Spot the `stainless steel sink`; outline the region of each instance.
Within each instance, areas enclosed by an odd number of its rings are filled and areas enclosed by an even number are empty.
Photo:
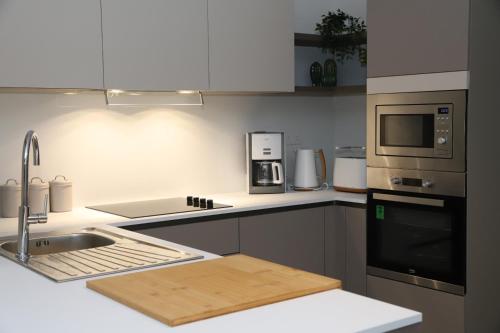
[[[67,252],[107,246],[115,244],[115,241],[109,238],[90,233],[75,233],[66,235],[41,238],[31,239],[29,243],[29,251],[32,256],[51,254],[63,252]],[[1,246],[2,249],[14,254],[17,252],[17,241],[3,243]]]
[[[57,282],[61,282],[120,272],[133,270],[162,265],[189,260],[199,259],[204,257],[197,254],[188,253],[172,248],[156,245],[138,240],[131,237],[126,237],[101,228],[88,228],[70,233],[54,233],[41,237],[35,237],[29,241],[30,258],[25,264],[16,259],[17,241],[7,241],[0,244],[0,255],[10,259]]]

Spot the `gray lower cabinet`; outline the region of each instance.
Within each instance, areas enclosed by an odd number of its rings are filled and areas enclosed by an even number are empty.
[[[345,290],[366,296],[366,209],[346,207],[346,267]]]
[[[333,205],[325,208],[325,274],[330,277],[338,279],[342,281],[344,290],[346,287],[346,280],[345,282],[346,274],[346,208],[342,206],[335,206]]]
[[[191,247],[220,255],[234,254],[239,252],[238,232],[238,218],[229,218],[226,219],[174,225],[141,229],[136,232],[164,240],[169,241]]]
[[[324,216],[325,212],[324,207],[318,207],[266,214],[244,217],[239,218],[240,234],[240,249],[241,253],[300,269],[324,275]]]
[[[464,333],[464,297],[437,291],[404,283],[372,276],[367,276],[367,296],[373,298],[393,304],[415,310],[423,313],[423,322],[409,327],[397,330],[398,333]]]
[[[362,295],[366,295],[366,210],[361,208],[356,208],[337,205],[325,207],[325,275],[342,280],[343,284],[343,289]]]

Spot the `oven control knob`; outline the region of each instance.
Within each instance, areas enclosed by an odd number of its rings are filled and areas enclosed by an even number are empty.
[[[422,187],[427,188],[429,188],[433,186],[433,182],[430,180],[423,180],[422,183]]]
[[[447,143],[447,138],[445,137],[440,137],[437,139],[437,143],[440,145],[443,145]]]
[[[398,177],[392,177],[391,179],[391,183],[395,185],[401,185],[402,183],[402,178]]]

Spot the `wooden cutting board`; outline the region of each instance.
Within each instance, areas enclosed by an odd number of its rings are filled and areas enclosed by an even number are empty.
[[[178,325],[289,299],[341,287],[341,281],[242,255],[236,255],[218,259],[202,261],[194,263],[100,279],[87,282],[87,287],[171,326]]]

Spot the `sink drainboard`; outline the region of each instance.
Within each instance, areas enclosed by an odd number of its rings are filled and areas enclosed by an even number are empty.
[[[117,235],[107,231],[96,229],[89,229],[85,232],[101,235],[113,240],[114,244],[110,245],[73,251],[37,255],[31,256],[26,266],[30,269],[35,271],[57,282],[62,282],[102,275],[115,273],[174,263],[183,261],[204,258],[200,255],[188,253],[172,248],[161,246],[151,244],[131,238]],[[6,251],[0,250],[0,254],[15,260],[14,254]]]

